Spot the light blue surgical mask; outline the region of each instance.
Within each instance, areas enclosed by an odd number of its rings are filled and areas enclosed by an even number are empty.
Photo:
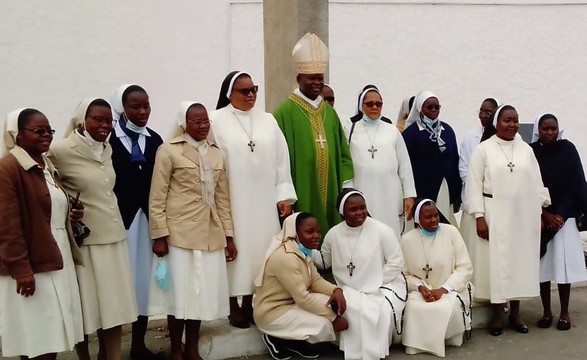
[[[438,122],[438,118],[433,120],[423,115],[422,116],[422,121],[429,126],[432,127]]]
[[[362,120],[369,124],[374,124],[379,120],[381,119],[381,116],[378,118],[374,120],[369,118],[366,114],[363,114]]]
[[[435,235],[437,231],[431,232],[433,231],[429,231],[423,228],[421,228],[422,234],[428,236],[433,236]]]
[[[298,243],[298,246],[300,250],[304,255],[309,256],[311,255],[312,251],[312,250],[305,247],[302,243]]]

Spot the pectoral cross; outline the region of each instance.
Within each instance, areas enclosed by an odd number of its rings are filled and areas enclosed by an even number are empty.
[[[251,139],[247,145],[250,147],[251,151],[251,152],[255,152],[254,151],[255,144]]]
[[[432,271],[432,267],[431,269],[428,264],[425,265],[427,266],[421,269],[426,272],[426,279],[430,278],[429,277],[429,272]]]
[[[355,266],[352,261],[347,265],[347,267],[349,270],[349,274],[352,278],[354,267],[355,269]]]
[[[368,149],[368,152],[372,153],[371,154],[372,159],[374,159],[374,155],[376,151],[377,153],[377,149],[372,145],[370,149]]]
[[[515,167],[515,163],[514,165],[511,161],[506,165],[510,168],[510,172],[513,172],[513,168]]]
[[[323,149],[325,148],[325,144],[327,143],[326,139],[322,137],[321,133],[318,138],[317,140],[316,138],[316,143],[318,143],[320,144],[320,148]]]

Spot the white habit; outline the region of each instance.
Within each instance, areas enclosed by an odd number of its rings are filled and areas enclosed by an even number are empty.
[[[68,214],[68,201],[63,191],[53,185],[54,181],[46,169],[45,176],[51,199],[51,230],[63,258],[63,269],[59,270],[34,274],[35,282],[35,292],[33,296],[25,297],[16,292],[16,281],[10,276],[0,276],[0,326],[3,330],[2,337],[2,354],[3,358],[21,355],[31,357],[36,357],[43,354],[60,352],[72,350],[75,344],[83,340],[84,333],[80,297],[75,268],[65,225]]]
[[[435,236],[424,235],[420,229],[414,229],[402,237],[401,244],[405,260],[405,272],[410,292],[406,306],[404,329],[402,336],[402,342],[406,347],[406,352],[412,354],[420,352],[428,352],[441,357],[445,357],[445,342],[450,345],[458,346],[462,345],[464,331],[471,329],[471,311],[470,307],[472,290],[470,281],[472,277],[473,269],[468,253],[460,233],[454,226],[447,224],[441,224]],[[418,290],[418,285],[423,285],[430,289],[437,289],[443,287],[450,291],[436,302],[426,302]],[[427,279],[425,269],[427,264],[430,269]]]
[[[349,329],[340,333],[340,349],[345,352],[345,359],[375,359],[384,358],[389,355],[389,350],[394,332],[401,333],[401,320],[407,294],[405,280],[402,274],[403,258],[400,246],[393,229],[379,221],[368,217],[363,225],[358,227],[349,227],[344,221],[335,226],[326,234],[321,250],[323,261],[316,261],[319,268],[327,268],[331,266],[337,285],[342,288],[346,299],[347,309],[344,315],[349,323]],[[314,259],[318,259],[320,255],[313,254]]]
[[[371,123],[361,120],[355,124],[349,145],[353,161],[354,173],[354,187],[362,192],[368,205],[368,211],[373,218],[383,222],[392,228],[398,238],[402,231],[404,218],[400,216],[403,212],[403,198],[416,197],[416,192],[410,159],[402,136],[396,126],[379,120]],[[348,140],[350,128],[346,127],[345,132]]]
[[[502,303],[506,301],[539,296],[539,256],[541,220],[541,207],[549,204],[550,200],[547,189],[543,185],[538,164],[531,147],[518,138],[508,142],[495,136],[481,143],[474,152],[470,160],[466,186],[466,195],[468,211],[476,217],[484,216],[489,228],[489,241],[479,238],[470,239],[474,244],[471,255],[475,267],[474,280],[477,298],[490,299],[492,303]],[[508,166],[509,162],[513,163],[513,169]]]
[[[563,226],[556,234],[553,239],[548,242],[546,254],[540,260],[540,282],[554,281],[560,284],[568,284],[587,280],[587,275],[580,234],[577,227],[575,218],[568,218]]]
[[[211,112],[212,128],[211,135],[212,139],[221,149],[225,157],[229,181],[231,208],[234,230],[234,241],[239,253],[236,260],[227,264],[230,296],[252,295],[255,290],[254,281],[263,264],[265,252],[273,236],[280,231],[279,216],[277,206],[278,201],[286,201],[293,204],[297,199],[290,172],[289,154],[286,141],[274,118],[271,114],[255,110],[241,111],[229,104],[224,108]],[[253,152],[248,145],[251,140],[254,144]]]

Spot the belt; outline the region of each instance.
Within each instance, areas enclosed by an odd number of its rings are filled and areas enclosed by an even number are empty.
[[[491,194],[483,193],[483,196],[489,198],[493,198],[493,195]]]

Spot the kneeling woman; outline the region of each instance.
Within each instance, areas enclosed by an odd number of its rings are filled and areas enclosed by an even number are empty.
[[[435,204],[432,200],[424,199],[417,206],[414,213],[414,221],[419,226],[403,236],[401,242],[406,265],[405,272],[410,292],[406,306],[404,330],[402,340],[408,354],[427,352],[441,357],[445,356],[445,344],[458,346],[462,344],[464,332],[471,329],[471,307],[472,291],[470,282],[473,272],[473,268],[463,240],[458,230],[451,224],[439,224],[440,216]]]
[[[306,358],[315,358],[319,355],[310,344],[336,340],[335,332],[345,330],[348,326],[346,319],[341,316],[345,311],[346,303],[341,289],[323,279],[318,273],[311,259],[311,251],[317,247],[321,239],[318,221],[314,216],[308,213],[295,213],[286,218],[280,233],[275,236],[266,251],[265,262],[255,282],[257,286],[254,302],[254,319],[259,329],[264,333],[263,339],[273,359],[290,359],[292,351]],[[335,302],[336,306],[331,307]]]
[[[344,221],[332,228],[326,235],[321,248],[322,258],[315,257],[320,268],[332,267],[332,271],[337,284],[342,287],[347,301],[346,315],[349,322],[349,330],[340,335],[340,349],[345,352],[345,359],[378,359],[388,356],[393,333],[401,334],[401,320],[407,293],[407,288],[402,272],[404,264],[400,246],[394,230],[383,223],[368,216],[367,207],[362,193],[353,189],[344,189],[339,196],[337,204]]]
[[[171,359],[201,359],[198,353],[198,342],[201,320],[215,320],[228,315],[228,282],[225,262],[235,260],[236,249],[232,240],[232,226],[227,175],[224,160],[220,149],[206,140],[210,129],[210,122],[205,108],[201,103],[183,102],[180,108],[178,122],[178,136],[160,146],[157,152],[150,194],[150,218],[153,252],[160,257],[167,255],[170,271],[170,287],[167,291],[151,289],[154,298],[162,298],[163,308],[152,313],[167,313],[171,345]],[[185,349],[182,355],[182,335],[185,329]]]

